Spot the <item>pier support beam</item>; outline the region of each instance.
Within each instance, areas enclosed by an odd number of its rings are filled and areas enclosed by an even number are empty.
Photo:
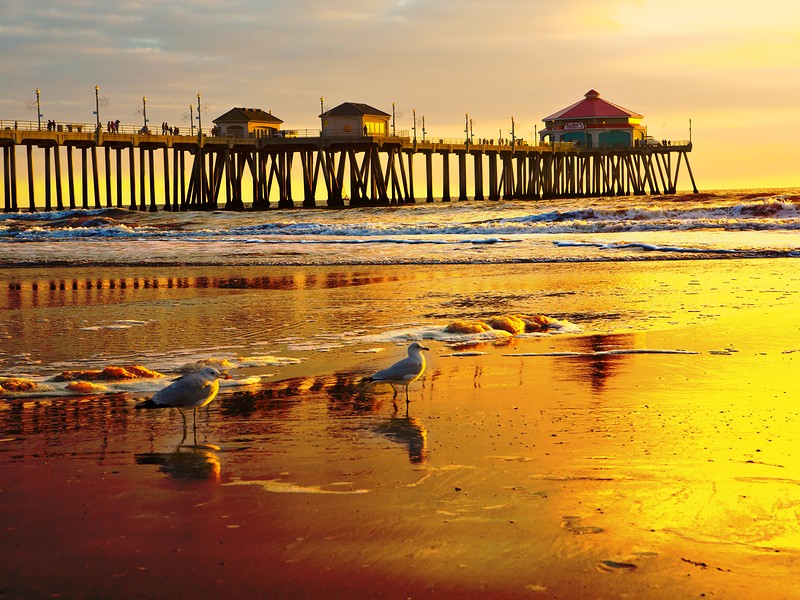
[[[29,206],[30,212],[36,212],[34,180],[33,165],[33,154],[32,147],[29,143],[26,147],[27,168],[28,178]]]
[[[483,152],[473,152],[474,166],[474,186],[475,190],[474,195],[474,200],[484,200],[483,183]]]
[[[468,200],[467,189],[466,157],[466,152],[456,154],[458,155],[459,173],[459,200],[464,201]]]
[[[443,165],[442,166],[442,184],[443,188],[441,202],[451,202],[450,191],[450,179],[449,156],[449,151],[441,152]]]
[[[432,152],[425,152],[426,166],[426,181],[427,189],[426,202],[430,203],[434,202],[433,189],[433,177],[432,156]]]

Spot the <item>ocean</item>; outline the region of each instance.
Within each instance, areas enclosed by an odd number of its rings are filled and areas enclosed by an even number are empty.
[[[800,190],[747,190],[656,196],[566,199],[534,201],[473,201],[335,210],[305,209],[235,212],[139,212],[116,209],[0,214],[0,266],[79,265],[266,265],[463,264],[764,257],[796,257],[800,251]]]

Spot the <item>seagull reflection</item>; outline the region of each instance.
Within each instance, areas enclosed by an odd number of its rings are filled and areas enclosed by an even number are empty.
[[[136,463],[143,465],[158,465],[159,471],[179,480],[209,480],[215,482],[219,480],[221,471],[220,461],[215,452],[220,448],[210,444],[201,444],[183,445],[183,439],[173,452],[160,452],[138,453],[134,456]]]
[[[409,461],[413,463],[423,463],[427,456],[427,430],[416,417],[409,417],[407,413],[404,417],[399,417],[395,416],[380,424],[374,429],[377,433],[397,443],[405,444],[408,449]]]

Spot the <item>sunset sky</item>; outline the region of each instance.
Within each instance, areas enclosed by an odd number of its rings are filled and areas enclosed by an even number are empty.
[[[475,137],[506,136],[515,117],[517,137],[532,139],[543,117],[579,100],[593,87],[606,99],[644,115],[649,134],[658,139],[687,140],[690,118],[694,148],[690,160],[700,189],[800,187],[800,4],[794,1],[638,0],[483,1],[471,0],[252,0],[160,2],[145,0],[122,3],[93,0],[0,0],[1,120],[36,120],[35,89],[40,87],[43,119],[82,122],[94,121],[95,85],[100,85],[101,121],[119,118],[123,123],[140,124],[142,96],[146,96],[151,127],[164,121],[187,128],[189,107],[202,93],[203,125],[235,106],[264,108],[284,120],[284,128],[319,128],[320,96],[328,109],[344,101],[363,102],[389,112],[396,102],[397,129],[412,129],[412,109],[425,118],[429,136],[462,137],[466,112],[472,118]]]

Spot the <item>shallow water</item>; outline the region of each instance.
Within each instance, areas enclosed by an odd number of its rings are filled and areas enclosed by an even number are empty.
[[[276,597],[451,597],[566,598],[641,597],[800,598],[794,576],[800,554],[799,413],[790,383],[800,374],[799,282],[791,259],[561,264],[331,267],[148,267],[0,270],[1,376],[29,376],[51,391],[8,396],[0,402],[0,508],[3,593],[8,597],[237,597],[269,593]],[[229,361],[233,384],[198,414],[198,430],[184,435],[178,413],[132,409],[164,381],[134,381],[99,395],[71,396],[50,379],[62,370],[137,363],[173,376],[181,365],[208,358]],[[504,337],[488,342],[448,338],[443,329],[451,320],[517,313],[549,315],[577,326],[569,333]],[[363,384],[361,378],[401,356],[409,340],[420,338],[431,348],[427,373],[409,389],[413,402],[393,407],[391,388]]]

